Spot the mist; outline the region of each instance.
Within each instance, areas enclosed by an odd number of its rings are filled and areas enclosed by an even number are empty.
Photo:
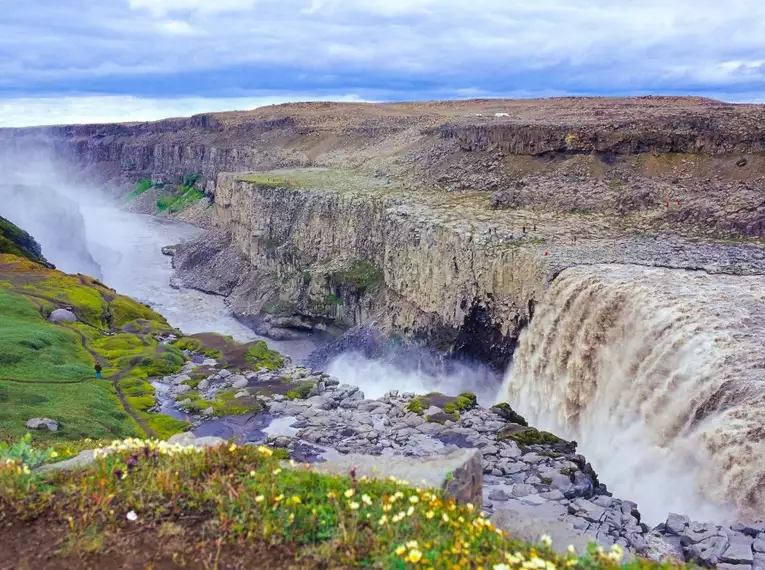
[[[421,394],[437,392],[452,396],[465,392],[471,392],[475,394],[480,404],[485,406],[493,404],[501,383],[500,376],[484,365],[450,361],[439,369],[433,366],[412,365],[412,361],[396,359],[396,355],[386,359],[370,359],[357,352],[347,352],[335,358],[328,364],[326,372],[345,383],[358,386],[368,399],[378,399],[391,390]]]

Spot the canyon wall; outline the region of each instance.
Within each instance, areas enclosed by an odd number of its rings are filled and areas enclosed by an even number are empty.
[[[545,266],[534,253],[515,247],[488,247],[475,241],[471,233],[454,230],[410,208],[394,194],[298,188],[271,188],[243,180],[232,174],[221,174],[216,189],[214,223],[231,237],[214,245],[208,240],[179,247],[174,262],[187,284],[227,295],[231,306],[239,317],[252,317],[264,313],[272,318],[302,316],[316,323],[335,324],[345,327],[373,323],[380,330],[397,333],[504,366],[508,360],[522,326],[528,321],[534,300],[544,290]],[[239,266],[225,257],[241,254],[247,263]],[[231,273],[239,275],[231,282]]]

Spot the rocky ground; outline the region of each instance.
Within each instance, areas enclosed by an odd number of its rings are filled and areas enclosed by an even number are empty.
[[[603,545],[618,544],[633,553],[658,558],[670,557],[696,561],[704,565],[744,570],[765,568],[765,523],[723,526],[693,522],[680,515],[670,514],[666,522],[652,529],[641,520],[638,504],[613,497],[584,457],[576,452],[576,444],[526,426],[525,420],[505,405],[482,408],[467,394],[451,397],[436,393],[425,396],[393,391],[376,400],[368,400],[357,387],[343,384],[324,373],[289,364],[277,371],[259,370],[240,374],[217,368],[215,360],[196,357],[180,374],[159,379],[167,394],[173,395],[179,409],[188,404],[186,383],[195,370],[202,368],[209,374],[196,387],[209,401],[221,390],[237,389],[236,398],[255,398],[263,404],[262,412],[211,419],[212,408],[190,416],[197,436],[217,436],[286,449],[295,461],[319,463],[351,454],[385,457],[400,456],[418,458],[445,456],[461,449],[480,449],[483,472],[482,506],[497,524],[523,538],[533,539],[548,533],[560,548],[570,544],[580,547],[593,540]]]

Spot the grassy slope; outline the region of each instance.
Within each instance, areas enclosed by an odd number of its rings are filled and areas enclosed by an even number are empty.
[[[150,443],[134,442],[118,446],[116,455],[104,458],[87,471],[41,475],[26,473],[19,463],[0,466],[0,522],[9,524],[3,538],[16,563],[21,559],[33,567],[40,550],[22,538],[30,532],[47,537],[46,544],[59,545],[61,567],[75,567],[79,559],[88,567],[110,568],[118,566],[120,558],[131,557],[131,567],[145,567],[147,563],[188,557],[190,568],[252,568],[253,559],[236,562],[241,553],[262,552],[260,568],[475,568],[496,569],[523,568],[530,570],[618,568],[618,552],[558,556],[546,545],[535,545],[511,539],[470,506],[458,506],[435,491],[415,489],[404,482],[385,480],[369,481],[317,474],[305,469],[291,469],[279,465],[277,455],[267,448],[223,446],[202,452],[159,447]],[[626,566],[633,568],[658,568],[656,563],[637,560]],[[216,563],[206,566],[200,562],[212,551]],[[141,536],[141,548],[135,548],[135,535]],[[158,543],[151,538],[158,535],[166,538]]]
[[[107,288],[89,277],[68,275],[13,255],[1,254],[0,259],[0,363],[0,403],[0,435],[2,439],[18,438],[26,431],[25,422],[32,417],[49,417],[59,421],[61,429],[58,433],[36,432],[36,438],[47,440],[73,440],[81,438],[119,438],[149,431],[165,436],[181,431],[186,425],[171,418],[145,412],[153,403],[153,388],[146,380],[149,376],[174,372],[181,367],[185,359],[179,349],[159,346],[154,334],[173,330],[163,318],[148,308]],[[58,307],[70,307],[79,319],[79,323],[56,325],[48,322],[45,316]],[[95,381],[93,369],[96,358],[104,365],[105,380]],[[128,406],[120,401],[115,383]]]
[[[41,253],[39,246],[30,235],[13,224],[7,219],[0,216],[0,253],[7,253],[23,257],[43,264],[47,263]]]

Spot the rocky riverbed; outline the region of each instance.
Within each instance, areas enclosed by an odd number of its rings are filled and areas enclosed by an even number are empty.
[[[328,374],[288,364],[275,371],[264,370],[235,372],[219,368],[215,360],[196,357],[179,374],[155,380],[161,397],[157,407],[165,411],[173,406],[192,422],[194,435],[233,438],[243,444],[261,444],[286,449],[294,461],[318,463],[355,453],[370,456],[423,458],[445,456],[461,449],[480,449],[483,465],[482,507],[502,527],[522,538],[537,539],[540,534],[549,534],[560,549],[572,544],[581,548],[591,540],[605,546],[618,543],[632,553],[657,558],[691,559],[708,566],[756,570],[765,568],[765,523],[726,526],[694,522],[683,516],[671,513],[665,522],[652,529],[642,521],[637,503],[613,497],[584,456],[576,452],[577,444],[527,426],[525,420],[506,405],[479,407],[470,393],[457,396],[434,394],[423,396],[393,390],[377,400],[367,400],[357,386],[342,384]],[[195,400],[214,401],[217,394],[235,390],[235,399],[247,402],[253,411],[241,415],[216,417],[213,407],[197,410],[191,405]]]

